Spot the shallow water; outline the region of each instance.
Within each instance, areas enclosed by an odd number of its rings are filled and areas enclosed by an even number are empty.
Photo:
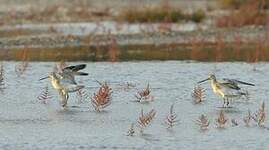
[[[14,70],[15,66],[19,62],[3,62],[5,73],[5,89],[1,92],[0,119],[0,149],[197,149],[267,149],[269,146],[268,142],[269,138],[269,131],[252,123],[250,127],[245,127],[242,119],[246,114],[249,108],[253,113],[258,109],[264,100],[267,107],[268,103],[269,63],[265,63],[255,64],[256,71],[253,70],[254,65],[246,63],[200,63],[176,61],[156,62],[133,62],[111,63],[102,62],[92,63],[88,63],[85,72],[89,72],[90,77],[78,77],[79,84],[85,84],[88,95],[92,96],[97,89],[98,85],[95,80],[106,81],[110,84],[113,90],[113,99],[112,104],[101,113],[96,113],[89,102],[86,100],[79,104],[76,94],[71,94],[68,105],[71,106],[81,106],[78,108],[69,108],[66,110],[62,110],[58,102],[59,97],[48,81],[38,81],[38,79],[44,76],[51,71],[55,63],[35,62],[30,64],[25,73],[18,77]],[[251,97],[249,101],[242,99],[232,103],[233,108],[224,110],[226,115],[229,119],[235,118],[240,125],[233,127],[230,120],[224,129],[217,129],[214,123],[218,113],[222,104],[221,98],[214,95],[210,88],[208,82],[202,85],[206,90],[206,99],[203,104],[195,105],[192,102],[191,94],[196,82],[207,77],[209,73],[214,73],[219,77],[233,78],[255,83],[256,87],[247,87]],[[126,136],[128,130],[131,123],[136,122],[142,108],[147,112],[153,108],[157,111],[156,118],[149,127],[144,130],[145,135],[141,135],[138,131],[133,137]],[[154,102],[147,104],[136,103],[134,95],[138,90],[145,87],[148,82],[150,84],[154,98]],[[169,110],[170,105],[175,103],[175,111],[178,115],[179,123],[172,131],[168,131],[164,123],[164,119]],[[202,114],[206,114],[210,120],[211,123],[208,131],[202,133],[194,121]],[[54,98],[46,105],[39,102],[37,97],[47,83],[49,86],[49,90]],[[122,85],[127,82],[131,82],[137,86],[135,88],[128,91],[122,89]]]

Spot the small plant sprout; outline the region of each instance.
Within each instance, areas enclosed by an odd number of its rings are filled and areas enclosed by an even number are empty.
[[[231,121],[232,125],[234,126],[238,126],[239,125],[237,120],[233,118]]]
[[[43,88],[43,89],[39,96],[37,97],[39,101],[43,104],[47,104],[49,101],[50,99],[51,101],[52,96],[49,91],[49,89],[47,85]]]
[[[216,122],[215,122],[218,128],[224,128],[226,123],[227,123],[228,120],[225,116],[223,110],[221,110],[217,119],[216,118]]]
[[[0,89],[3,89],[4,84],[5,86],[4,79],[4,66],[1,62],[0,69]]]
[[[137,125],[140,129],[140,133],[143,133],[143,131],[146,127],[150,125],[150,124],[154,118],[156,114],[156,111],[153,109],[147,113],[144,113],[142,108],[141,113],[139,117],[137,123],[139,124]]]
[[[76,92],[77,100],[78,98],[78,103],[81,103],[87,99],[88,99],[89,96],[88,95],[86,91],[82,89],[80,89]]]
[[[130,90],[134,88],[135,88],[135,84],[134,84],[130,82],[126,82],[123,86],[123,89],[126,91]]]
[[[198,86],[195,87],[192,93],[192,97],[194,101],[195,104],[198,104],[204,101],[205,97],[205,93],[204,95],[205,91],[205,89],[198,85]]]
[[[177,118],[177,116],[174,111],[174,105],[173,103],[170,107],[170,109],[169,113],[166,118],[165,122],[168,127],[166,128],[170,129],[174,126],[177,124],[175,123],[179,121],[175,119]]]
[[[153,96],[150,95],[151,92],[149,84],[148,84],[146,88],[141,91],[137,92],[138,93],[134,96],[137,98],[138,102],[148,102],[153,101]]]
[[[207,130],[210,123],[206,115],[202,114],[196,121],[196,124],[200,126],[200,130]]]
[[[253,120],[258,123],[259,126],[263,126],[266,119],[265,104],[264,102],[263,102],[260,109],[255,113],[254,114],[252,117]]]
[[[243,120],[246,126],[249,127],[250,125],[250,124],[252,117],[251,112],[249,109],[247,114],[243,119]]]
[[[91,102],[96,111],[100,112],[101,110],[102,109],[103,109],[111,104],[111,99],[112,99],[111,95],[112,93],[112,89],[110,88],[106,82],[104,83],[102,83],[101,86],[97,92],[97,94],[96,92],[92,98],[91,97]]]
[[[134,127],[134,123],[132,123],[127,133],[127,136],[133,136],[135,132]]]

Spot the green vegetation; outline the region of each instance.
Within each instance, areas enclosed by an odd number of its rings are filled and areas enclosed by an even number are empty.
[[[154,7],[132,8],[129,8],[121,11],[117,17],[119,20],[133,23],[134,22],[138,23],[145,22],[173,22],[188,21],[192,21],[198,23],[202,21],[206,16],[205,12],[204,11],[200,9],[195,11],[191,13],[183,13],[180,9],[171,7],[169,6],[156,6]]]

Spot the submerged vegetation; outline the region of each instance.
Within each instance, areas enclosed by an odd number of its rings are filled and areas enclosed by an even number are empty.
[[[202,103],[205,99],[205,89],[202,87],[198,85],[199,86],[194,87],[192,94],[192,97],[195,104],[197,104]]]
[[[167,126],[168,130],[169,129],[173,128],[176,124],[178,122],[176,113],[174,111],[174,105],[173,103],[170,107],[169,113],[166,117],[165,122]]]
[[[203,114],[196,120],[196,124],[200,127],[200,130],[205,131],[203,130],[207,130],[210,124],[210,122],[207,117],[207,116]]]
[[[43,89],[42,91],[37,98],[38,98],[39,102],[43,104],[48,104],[49,102],[52,98],[52,96],[49,90],[48,85],[46,85]]]
[[[222,110],[221,110],[217,119],[215,119],[215,123],[218,129],[219,128],[224,128],[228,120],[228,118],[224,115],[224,111]]]
[[[142,90],[137,92],[138,93],[134,96],[136,97],[138,102],[143,103],[145,103],[150,102],[154,100],[153,95],[152,97],[151,92],[149,84],[148,83],[146,88]]]
[[[137,125],[140,129],[140,133],[143,133],[144,129],[151,124],[151,123],[155,117],[156,113],[157,112],[153,109],[148,112],[149,113],[144,113],[143,110],[142,108],[141,113],[138,119],[137,124]]]

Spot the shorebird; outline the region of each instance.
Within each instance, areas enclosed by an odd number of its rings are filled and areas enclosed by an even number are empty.
[[[223,107],[224,107],[226,103],[226,106],[230,105],[229,104],[229,98],[233,98],[240,97],[243,95],[247,95],[247,93],[242,91],[238,84],[241,84],[251,86],[255,86],[254,84],[241,81],[234,79],[229,79],[225,78],[224,77],[223,82],[218,82],[215,76],[216,75],[211,74],[207,79],[198,82],[198,84],[199,84],[204,82],[210,80],[212,89],[215,94],[220,96],[223,98],[224,104],[223,102]]]
[[[79,64],[81,65],[70,66],[63,68],[64,69],[60,72],[52,72],[46,77],[39,79],[42,80],[49,78],[54,89],[56,89],[61,97],[60,104],[61,102],[62,107],[66,107],[69,97],[68,93],[76,92],[77,91],[85,87],[82,85],[78,85],[75,80],[75,75],[79,75],[84,76],[88,75],[88,73],[80,72],[78,71],[84,69],[86,66],[86,64]]]

